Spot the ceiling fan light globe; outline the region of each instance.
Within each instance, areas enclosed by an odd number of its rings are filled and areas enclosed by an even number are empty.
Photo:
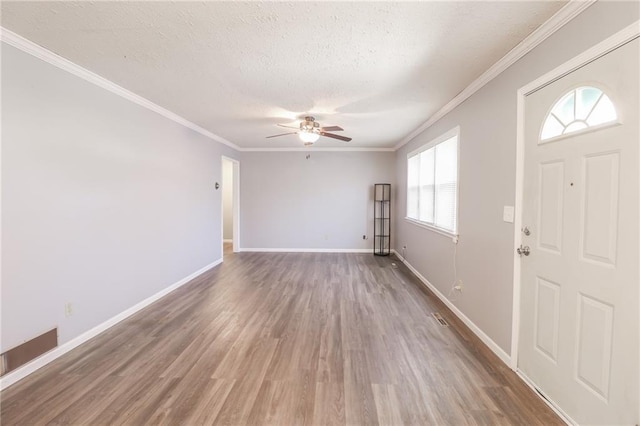
[[[299,133],[300,138],[305,144],[310,143],[312,144],[318,140],[320,136],[318,133],[304,131]]]

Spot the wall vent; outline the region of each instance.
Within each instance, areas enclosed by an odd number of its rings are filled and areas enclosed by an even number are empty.
[[[441,326],[449,326],[449,325],[445,319],[438,313],[432,313],[432,315],[438,322]]]
[[[8,369],[7,366],[6,357],[4,353],[0,355],[0,376],[2,376],[6,373]]]
[[[58,346],[57,333],[57,328],[53,329],[34,338],[1,354],[0,355],[0,376],[10,372],[43,354]]]

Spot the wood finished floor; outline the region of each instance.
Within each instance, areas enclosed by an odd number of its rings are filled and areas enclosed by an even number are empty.
[[[551,410],[437,301],[403,266],[393,268],[392,259],[363,254],[275,253],[245,253],[226,255],[223,264],[57,360],[1,393],[1,425],[78,424],[156,424],[301,425],[305,424],[368,425],[434,425],[495,424],[544,425],[564,424]],[[442,328],[430,315],[437,310],[452,324]]]

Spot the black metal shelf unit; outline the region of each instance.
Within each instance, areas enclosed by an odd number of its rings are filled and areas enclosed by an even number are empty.
[[[390,255],[391,219],[391,184],[374,184],[374,255],[381,256],[386,256]]]

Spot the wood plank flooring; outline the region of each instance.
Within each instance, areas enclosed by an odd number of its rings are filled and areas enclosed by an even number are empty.
[[[70,424],[265,425],[377,425],[438,425],[493,424],[559,425],[564,423],[435,298],[397,260],[365,254],[292,253],[228,253],[223,264],[74,350],[1,393],[1,424],[8,425]],[[439,311],[452,325],[444,328],[430,315]]]

